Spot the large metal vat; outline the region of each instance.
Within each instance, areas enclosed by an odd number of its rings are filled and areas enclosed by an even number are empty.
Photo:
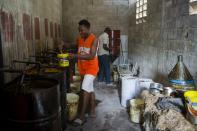
[[[1,125],[2,123],[1,129],[4,131],[11,131],[15,130],[24,131],[61,131],[61,114],[60,97],[60,93],[59,84],[57,80],[44,78],[41,78],[37,79],[33,79],[29,81],[25,81],[22,85],[17,84],[18,80],[13,81],[7,84],[6,84],[4,88],[1,88],[0,94],[1,108]]]

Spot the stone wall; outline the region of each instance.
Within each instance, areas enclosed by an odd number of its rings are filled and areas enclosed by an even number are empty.
[[[3,51],[4,65],[8,65],[13,66],[12,60],[16,59],[17,60],[27,60],[30,55],[35,55],[35,52],[39,52],[43,50],[47,44],[50,49],[54,46],[54,41],[58,39],[61,33],[62,15],[62,0],[5,0],[0,0],[0,29],[2,36],[2,43]],[[45,32],[45,28],[48,28],[48,36]],[[51,30],[53,30],[53,34],[51,36]],[[47,23],[45,26],[45,21]],[[10,77],[5,77],[8,78]]]
[[[75,42],[75,40],[78,34],[78,23],[81,19],[85,19],[89,20],[92,26],[92,32],[98,35],[103,32],[104,28],[107,26],[111,27],[113,29],[121,30],[121,34],[129,35],[128,34],[128,24],[129,4],[129,0],[71,0],[63,0],[63,29],[64,39],[67,41],[71,42]]]
[[[10,14],[8,18],[15,20],[11,27],[8,22],[9,30],[6,34],[2,24],[2,16],[1,19],[1,32],[3,40],[3,45],[4,65],[12,65],[12,59],[18,59],[23,60],[29,56],[42,50],[45,46],[46,40],[51,48],[54,46],[54,41],[61,37],[59,35],[55,36],[55,22],[58,25],[63,25],[63,36],[66,41],[74,43],[78,33],[78,29],[77,29],[79,20],[84,19],[88,19],[91,23],[93,32],[97,35],[103,32],[104,29],[107,25],[113,29],[121,30],[121,35],[129,35],[129,57],[133,63],[137,62],[140,67],[140,73],[141,77],[148,77],[160,82],[167,83],[167,75],[176,63],[177,59],[177,55],[183,55],[184,61],[196,81],[197,79],[197,58],[196,60],[197,52],[197,15],[189,15],[189,7],[188,0],[148,0],[148,14],[146,23],[136,25],[135,12],[135,4],[136,0],[55,0],[14,0],[1,0],[0,3],[1,16],[3,11]],[[25,14],[29,16],[30,20],[32,39],[31,38],[27,40],[24,35],[23,15]],[[39,18],[40,38],[35,37],[35,30],[39,29],[35,27],[35,17]],[[45,18],[48,18],[48,37],[45,33]],[[51,26],[53,29],[53,33],[51,37]]]
[[[140,73],[141,77],[148,77],[163,83],[167,83],[167,76],[177,61],[177,55],[183,55],[185,64],[188,68],[196,81],[197,79],[197,58],[196,60],[197,52],[197,15],[189,15],[189,5],[188,0],[148,0],[148,13],[147,22],[141,24],[135,25],[135,2],[132,6],[130,18],[129,23],[130,23],[129,28],[129,56],[133,63],[137,62],[140,67]]]

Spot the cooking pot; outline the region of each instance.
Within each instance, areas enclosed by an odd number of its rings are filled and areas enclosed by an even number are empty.
[[[169,96],[175,91],[170,87],[164,87],[163,89],[164,89],[163,93],[165,96]]]
[[[149,90],[151,94],[155,95],[162,92],[163,90],[163,85],[159,83],[151,83],[150,85],[150,89]]]

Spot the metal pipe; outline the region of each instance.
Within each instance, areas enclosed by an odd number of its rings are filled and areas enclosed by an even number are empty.
[[[41,56],[37,55],[39,56],[30,56],[28,57],[40,58],[44,58],[42,59],[47,58],[56,58],[52,56]]]
[[[26,61],[14,60],[13,59],[13,63],[20,63],[31,64],[42,65],[38,62]]]
[[[25,61],[13,60],[13,63],[23,63],[27,65],[32,64],[36,65],[39,72],[41,68],[41,63],[39,62]]]
[[[0,73],[4,72],[11,73],[22,73],[24,71],[22,70],[9,69],[0,68]]]

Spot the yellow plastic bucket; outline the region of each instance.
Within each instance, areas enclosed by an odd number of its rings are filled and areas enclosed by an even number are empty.
[[[67,59],[69,55],[68,53],[63,53],[65,54],[57,54],[57,58],[59,58],[59,63],[58,63],[60,67],[68,67],[69,65],[69,61]]]
[[[59,66],[62,67],[68,67],[69,65],[69,61],[68,60],[60,59],[59,62]]]
[[[186,91],[184,94],[185,99],[190,103],[188,104],[192,104],[191,105],[195,110],[197,110],[197,91]]]
[[[185,99],[186,98],[190,97],[191,98],[197,98],[197,91],[186,91],[184,94]]]
[[[57,58],[68,58],[69,54],[67,53],[63,53],[65,54],[57,54]]]
[[[76,118],[78,109],[79,97],[77,94],[71,93],[67,93],[67,111],[68,121],[71,121],[75,119]]]
[[[143,115],[144,105],[144,100],[142,99],[134,99],[130,100],[130,120],[135,123],[142,123],[143,119]]]

